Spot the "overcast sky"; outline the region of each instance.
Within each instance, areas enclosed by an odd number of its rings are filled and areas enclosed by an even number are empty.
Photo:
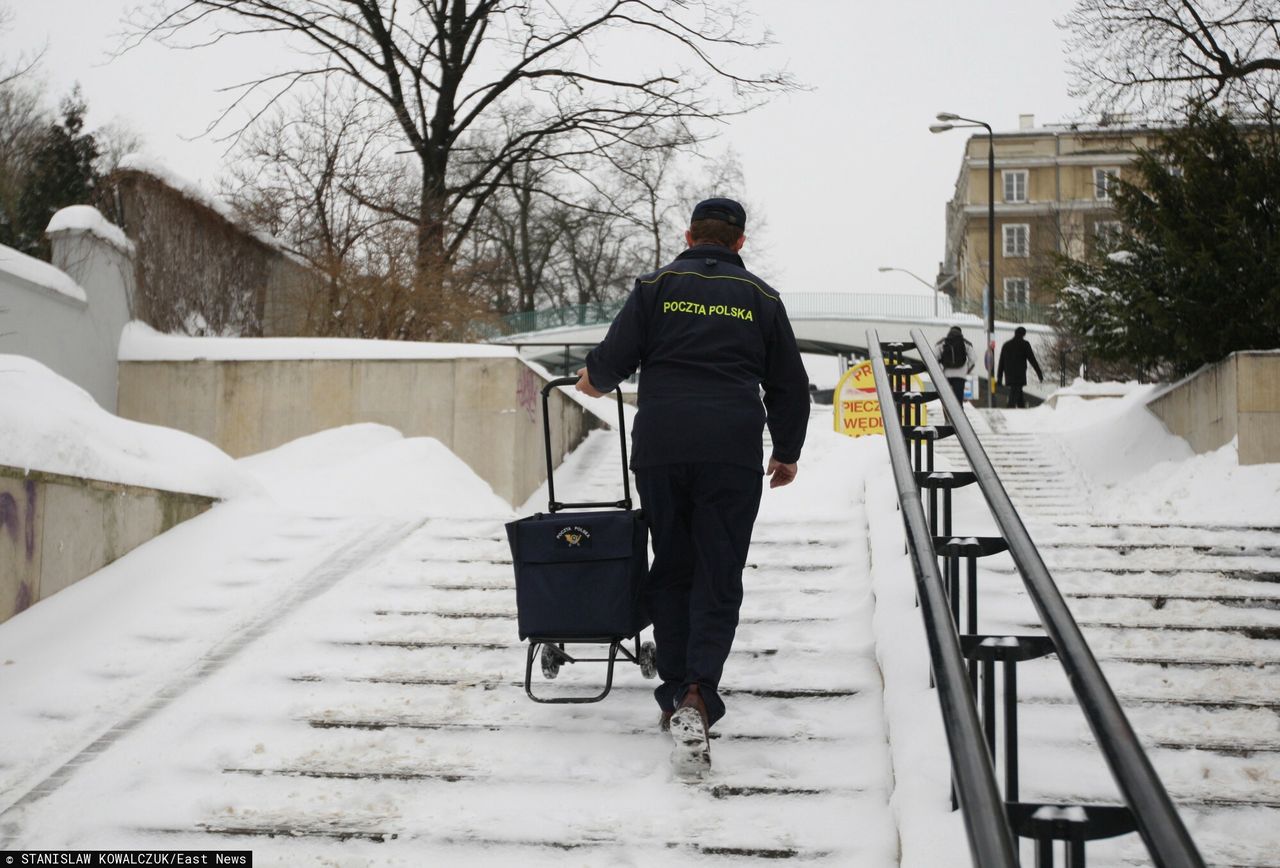
[[[943,109],[990,121],[997,130],[1016,128],[1019,113],[1035,113],[1040,123],[1078,116],[1078,105],[1068,97],[1062,34],[1053,23],[1071,7],[1071,0],[758,0],[750,3],[780,43],[775,52],[812,91],[790,95],[726,126],[722,135],[744,162],[749,198],[768,213],[768,256],[747,261],[784,292],[817,291],[910,292],[924,289],[903,273],[878,274],[879,265],[906,268],[932,281],[943,253],[943,213],[956,178],[967,130],[932,136],[926,128]],[[262,61],[239,45],[188,53],[150,44],[111,60],[123,16],[138,0],[0,0],[15,12],[14,28],[0,37],[0,59],[48,45],[41,73],[52,96],[59,97],[79,81],[89,105],[91,127],[119,118],[142,134],[147,152],[162,157],[172,169],[211,187],[222,171],[223,145],[200,135],[228,97],[216,92]]]

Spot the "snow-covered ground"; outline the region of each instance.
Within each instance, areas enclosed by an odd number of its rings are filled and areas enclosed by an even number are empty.
[[[255,481],[244,473],[229,456],[206,441],[180,431],[119,418],[100,407],[88,393],[35,360],[20,355],[0,354],[0,463],[25,470],[38,470],[132,485],[224,497],[255,491]]]
[[[613,694],[596,706],[538,706],[525,698],[504,521],[543,506],[545,490],[514,511],[439,443],[368,424],[327,431],[238,462],[188,436],[112,418],[42,368],[0,359],[0,383],[12,407],[45,400],[47,414],[0,413],[8,464],[222,494],[227,500],[0,627],[0,848],[246,846],[263,865],[584,865],[729,864],[787,856],[831,865],[941,867],[970,863],[959,815],[949,810],[947,753],[882,439],[835,436],[827,408],[816,408],[798,482],[765,495],[748,569],[742,627],[724,678],[729,714],[717,729],[712,778],[693,786],[673,780],[649,688],[634,665],[621,664]],[[1280,515],[1261,521],[1257,509],[1275,504],[1276,467],[1228,467],[1229,452],[1196,458],[1142,411],[1137,388],[1116,399],[1062,399],[1055,410],[973,414],[975,424],[1155,763],[1212,865],[1271,866],[1280,847],[1280,691]],[[1055,660],[1020,667],[1023,799],[1117,802],[1118,796]],[[613,433],[594,431],[557,473],[558,491],[588,500],[615,498],[622,474]],[[982,631],[1038,633],[1035,614],[1006,555],[983,563]],[[535,686],[543,694],[596,688],[603,667],[583,664]],[[1091,848],[1090,864],[1146,864],[1133,835]],[[957,533],[994,531],[979,494],[957,496]],[[938,461],[959,467],[953,446]]]
[[[1159,387],[1135,384],[1102,384],[1078,382],[1064,390],[1052,408],[1044,404],[1034,409],[1002,414],[1007,432],[1032,434],[1064,448],[1087,486],[1093,512],[1100,517],[1179,520],[1202,524],[1280,524],[1280,463],[1239,467],[1235,441],[1205,455],[1196,455],[1185,441],[1169,433],[1145,405]],[[1088,397],[1097,395],[1124,394],[1119,398]]]
[[[830,433],[827,415],[818,415],[797,484],[766,494],[751,559],[742,627],[724,679],[729,714],[718,728],[711,779],[692,786],[673,781],[650,687],[633,665],[620,668],[613,695],[596,706],[537,706],[522,695],[523,649],[516,637],[511,569],[500,525],[515,514],[439,444],[367,424],[326,432],[235,463],[252,488],[0,626],[0,846],[57,848],[243,845],[264,865],[725,864],[790,855],[832,865],[895,866],[899,844],[888,803],[893,784],[875,653],[861,477],[878,452]],[[556,479],[564,491],[616,490],[621,473],[613,434],[599,430],[575,452]],[[593,687],[603,668],[583,665],[537,687],[551,692]]]
[[[1121,397],[1060,399],[1056,408],[1015,411],[969,411],[973,424],[1162,780],[1210,865],[1273,867],[1280,849],[1280,695],[1276,678],[1280,665],[1280,465],[1237,466],[1233,446],[1199,457],[1142,407],[1151,388],[1107,386]],[[1118,803],[1120,796],[1057,661],[1050,657],[1019,665],[1022,800],[1028,801]],[[999,555],[980,562],[980,632],[1001,635],[1042,633],[1039,620],[1008,555]],[[928,677],[915,641],[902,643],[905,666],[885,666],[891,736],[896,691]],[[1090,865],[1151,864],[1136,834],[1090,845]],[[974,487],[956,496],[956,533],[967,535],[996,534],[985,504]],[[918,739],[908,745],[922,766],[932,769],[943,755],[937,739]],[[873,536],[873,556],[879,569],[883,553],[900,558],[901,544],[889,532],[882,541]],[[886,480],[871,477],[870,513],[893,499]],[[939,447],[939,467],[964,470],[963,458],[951,440]],[[881,595],[877,576],[877,619],[887,617],[891,599]],[[894,767],[909,770],[894,741]],[[902,822],[904,842],[915,840],[907,817]],[[901,677],[915,668],[914,682]]]

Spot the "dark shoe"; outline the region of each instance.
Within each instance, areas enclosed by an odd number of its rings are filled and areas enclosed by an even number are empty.
[[[707,710],[696,685],[690,687],[679,707],[670,718],[669,727],[674,743],[674,749],[671,758],[673,770],[679,779],[697,779],[706,774],[711,767]]]

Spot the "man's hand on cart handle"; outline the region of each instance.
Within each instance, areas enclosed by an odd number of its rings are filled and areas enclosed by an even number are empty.
[[[784,464],[771,456],[768,464],[767,473],[770,478],[770,488],[778,488],[789,484],[795,479],[798,472],[798,467],[796,463]]]
[[[598,390],[593,386],[589,378],[587,368],[583,367],[577,371],[579,378],[575,388],[579,391],[591,397],[596,398],[603,397],[605,393]]]

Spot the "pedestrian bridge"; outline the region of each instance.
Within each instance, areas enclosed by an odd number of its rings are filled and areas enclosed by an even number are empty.
[[[783,299],[802,352],[866,357],[865,334],[872,327],[887,335],[906,334],[913,328],[921,328],[932,341],[940,340],[952,324],[961,326],[977,351],[981,350],[983,327],[982,306],[944,296],[826,292],[784,294]],[[567,306],[513,314],[503,319],[497,341],[521,346],[524,355],[554,370],[570,370],[580,364],[587,348],[601,341],[623,302],[619,301]],[[1018,326],[1024,326],[1041,359],[1047,354],[1052,333],[1050,306],[996,302],[995,343],[1010,339]]]

